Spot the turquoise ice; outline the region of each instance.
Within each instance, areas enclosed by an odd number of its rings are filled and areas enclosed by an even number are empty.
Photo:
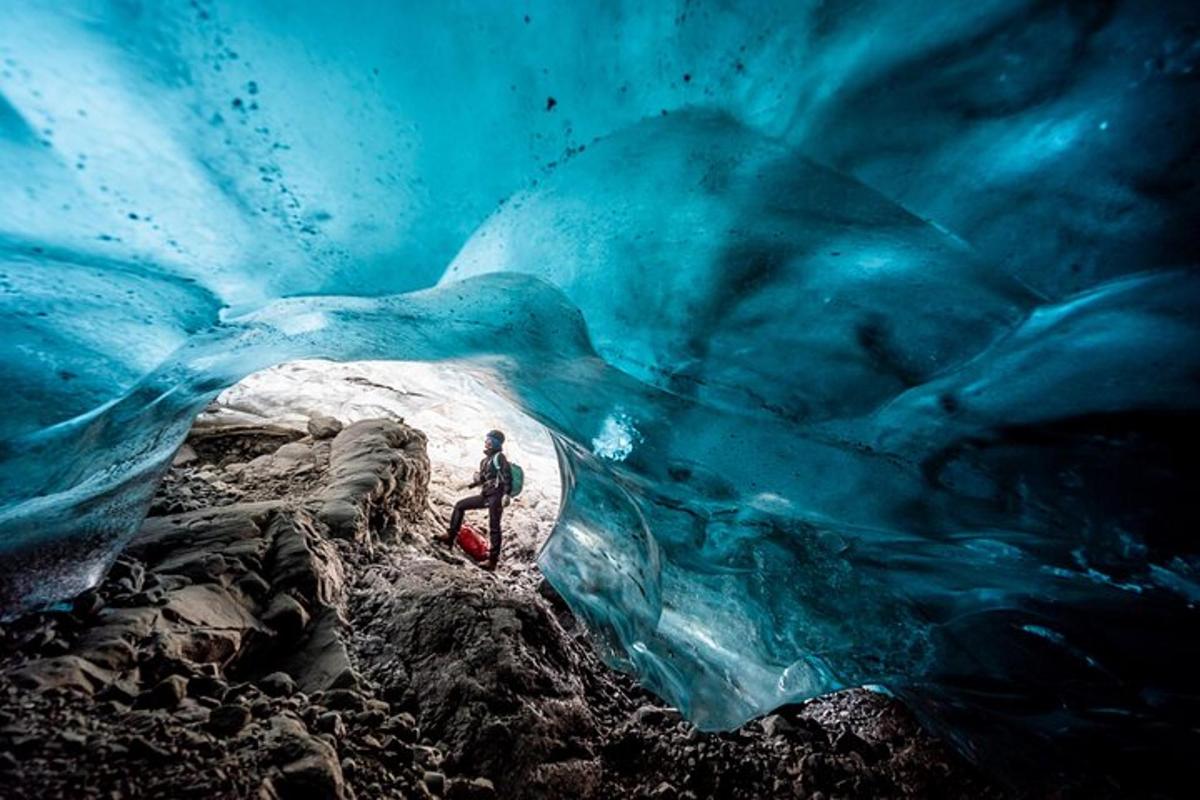
[[[539,566],[593,630],[605,653],[705,728],[729,728],[777,706],[845,685],[884,684],[981,760],[1048,742],[1120,755],[1136,745],[1173,764],[1195,750],[1199,514],[1194,508],[1200,339],[1196,174],[1200,12],[1190,3],[683,2],[158,3],[5,1],[0,6],[0,375],[9,392],[0,424],[0,600],[8,611],[57,601],[89,586],[140,524],[155,483],[198,411],[220,390],[257,369],[295,358],[464,360],[555,435],[567,489],[562,515]]]

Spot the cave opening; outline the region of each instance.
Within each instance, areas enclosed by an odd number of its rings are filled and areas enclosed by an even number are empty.
[[[254,431],[264,442],[261,452],[253,451],[253,434],[242,437],[247,456],[269,455],[265,451],[304,435],[330,437],[338,429],[364,419],[386,419],[401,422],[425,434],[430,469],[428,487],[429,510],[437,521],[447,522],[455,499],[471,491],[463,487],[480,467],[483,433],[495,429],[505,432],[504,453],[525,472],[524,487],[504,513],[506,532],[505,547],[515,558],[531,564],[558,519],[563,487],[559,461],[550,431],[518,409],[489,383],[486,376],[459,362],[378,361],[343,362],[311,359],[286,362],[254,373],[221,392],[196,418],[188,441],[174,459],[175,465],[206,464],[211,480],[219,480],[212,468],[236,474],[247,467],[237,456],[220,452],[220,443],[230,438],[223,431]],[[486,512],[468,514],[468,521],[481,530],[486,527]],[[162,497],[151,508],[151,513],[166,510]],[[310,462],[300,461],[301,470]]]

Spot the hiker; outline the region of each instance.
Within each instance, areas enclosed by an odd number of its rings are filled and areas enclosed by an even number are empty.
[[[505,437],[503,433],[493,429],[485,435],[484,456],[472,482],[461,487],[467,489],[479,487],[479,494],[463,498],[455,504],[451,518],[448,536],[441,541],[453,546],[461,527],[465,511],[487,508],[489,512],[490,547],[488,560],[484,568],[492,572],[496,567],[501,547],[501,519],[503,508],[509,504],[513,485],[513,471],[502,449]]]

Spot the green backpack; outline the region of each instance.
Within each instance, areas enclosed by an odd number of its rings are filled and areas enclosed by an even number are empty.
[[[519,495],[523,488],[523,483],[524,473],[522,468],[509,460],[509,464],[512,477],[511,488],[509,494],[510,497],[515,497]],[[496,453],[493,463],[498,475],[500,470],[499,458],[500,454]]]

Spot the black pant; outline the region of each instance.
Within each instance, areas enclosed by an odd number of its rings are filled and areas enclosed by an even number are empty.
[[[490,549],[489,560],[496,561],[499,557],[501,545],[501,519],[503,508],[503,493],[498,492],[488,495],[474,495],[459,500],[455,505],[452,513],[449,532],[452,539],[457,537],[461,527],[465,511],[487,508],[489,512]]]

